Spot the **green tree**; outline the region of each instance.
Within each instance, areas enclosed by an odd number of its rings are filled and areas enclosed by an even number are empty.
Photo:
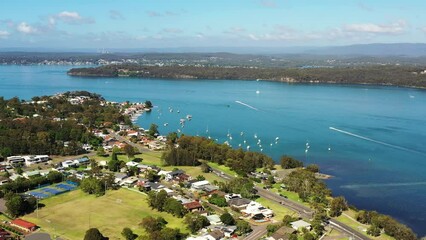
[[[17,167],[15,170],[17,174],[21,175],[24,171],[23,170],[21,167]]]
[[[129,160],[129,159],[134,157],[137,151],[136,151],[134,147],[129,144],[127,144],[123,147],[125,148],[123,149],[127,156],[128,160]]]
[[[25,210],[25,203],[21,196],[17,195],[14,195],[8,199],[5,204],[6,207],[9,214],[15,217],[21,215]]]
[[[121,165],[120,161],[111,159],[108,163],[108,168],[110,171],[117,172],[120,168],[120,163]],[[114,154],[115,153],[111,154],[114,155]]]
[[[225,224],[226,225],[235,225],[235,220],[231,214],[227,212],[224,213],[220,216],[221,222]]]
[[[50,171],[47,176],[48,181],[51,183],[58,183],[62,181],[63,179],[63,174],[60,172],[54,171]]]
[[[283,169],[290,169],[294,168],[303,167],[303,163],[300,161],[293,158],[289,156],[282,156],[280,160],[280,164]]]
[[[209,221],[208,220],[205,216],[203,216],[198,213],[194,212],[195,213],[190,213],[186,215],[184,219],[184,223],[186,224],[188,229],[194,234],[201,229],[206,226],[210,225]]]
[[[320,170],[318,165],[316,164],[310,164],[306,167],[306,171],[307,170],[314,173],[318,173],[319,171]]]
[[[216,205],[220,207],[226,207],[228,205],[225,198],[222,196],[217,195],[219,194],[213,193],[215,194],[211,194],[213,195],[208,199],[209,203]]]
[[[276,232],[281,226],[277,224],[271,224],[267,225],[267,229],[266,227],[268,233],[267,235],[269,236]]]
[[[252,229],[249,223],[243,220],[237,220],[236,223],[236,227],[237,227],[236,231],[237,235],[242,235],[244,234],[252,231]]]
[[[376,237],[380,236],[381,232],[380,228],[374,224],[372,224],[367,230],[367,234],[372,236]]]
[[[165,200],[164,207],[164,211],[165,211],[172,214],[172,215],[180,218],[184,216],[185,215],[187,211],[180,202],[173,198],[168,198]]]
[[[121,235],[127,240],[135,240],[138,236],[135,234],[133,232],[130,228],[126,227],[122,229]]]
[[[303,235],[303,239],[306,240],[315,240],[315,237],[309,232],[305,232]]]
[[[176,228],[177,229],[173,229],[166,227],[165,228],[161,230],[160,234],[161,238],[161,240],[165,239],[170,240],[177,240],[184,239],[185,237],[180,231],[180,229]]]
[[[90,229],[86,231],[84,238],[84,240],[104,240],[105,238],[97,228],[90,228]]]
[[[343,196],[341,196],[334,198],[331,202],[330,207],[330,211],[329,213],[331,217],[335,217],[340,216],[343,211],[348,209],[348,205],[347,202]]]
[[[145,100],[145,107],[148,108],[152,108],[153,106],[151,101],[147,100],[146,102]]]
[[[149,216],[144,218],[143,218],[141,223],[139,225],[144,228],[146,232],[151,233],[159,231],[168,223],[161,217],[155,218],[151,216]]]
[[[159,134],[158,127],[159,126],[155,124],[151,124],[149,129],[148,134],[149,135],[153,137],[157,134]]]
[[[100,145],[97,149],[97,156],[105,156],[106,154],[105,149],[101,146]]]
[[[168,197],[167,192],[163,190],[161,190],[158,192],[150,191],[148,194],[148,198],[147,200],[150,207],[159,211],[163,211],[164,210],[164,206]]]
[[[88,177],[90,178],[84,178],[80,183],[80,187],[82,191],[87,193],[90,194],[95,194],[96,196],[100,196],[105,194],[104,184],[98,179],[93,177]]]
[[[203,173],[208,173],[212,171],[211,168],[207,163],[203,162],[202,162],[200,166],[201,169]]]
[[[202,181],[206,179],[203,175],[198,175],[196,178],[197,181]]]

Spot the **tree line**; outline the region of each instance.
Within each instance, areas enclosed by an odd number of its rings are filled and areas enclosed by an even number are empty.
[[[133,77],[149,78],[184,79],[218,79],[241,80],[252,80],[257,79],[286,82],[295,83],[326,83],[349,84],[372,84],[422,87],[426,87],[426,74],[420,74],[424,69],[424,67],[403,65],[399,66],[394,65],[388,66],[362,66],[310,68],[257,68],[243,67],[183,66],[151,66],[132,64],[123,64],[119,65],[107,65],[94,68],[73,68],[67,74],[77,76],[101,76],[116,77],[120,75],[125,75]]]
[[[196,166],[201,164],[200,159],[206,160],[223,165],[226,165],[239,174],[244,176],[252,172],[261,167],[271,168],[274,164],[272,158],[262,153],[244,151],[241,149],[233,149],[225,144],[219,144],[212,140],[204,137],[188,136],[183,135],[176,140],[178,147],[172,147],[163,154],[162,158],[165,164],[175,166]]]

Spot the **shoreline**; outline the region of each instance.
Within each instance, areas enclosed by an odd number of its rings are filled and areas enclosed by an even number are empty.
[[[149,77],[127,76],[112,76],[104,74],[94,75],[96,74],[91,75],[73,74],[67,73],[67,75],[72,77],[91,78],[99,78],[120,79],[125,78],[142,79],[165,80],[174,80],[178,81],[182,80],[203,81],[263,81],[281,83],[300,85],[316,85],[347,86],[364,86],[387,87],[402,88],[420,90],[426,90],[426,86],[403,85],[399,85],[390,83],[378,83],[358,82],[360,83],[349,82],[345,83],[333,81],[303,81],[291,80],[293,81],[270,79],[243,79],[209,78],[184,78],[178,77],[174,78],[164,77]]]

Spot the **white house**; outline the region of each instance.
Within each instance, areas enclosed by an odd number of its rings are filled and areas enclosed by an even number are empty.
[[[201,181],[195,182],[191,184],[191,188],[198,190],[201,190],[203,186],[208,185],[209,185],[209,181],[205,180]]]
[[[126,166],[129,167],[133,167],[138,166],[138,163],[131,161],[130,161],[126,163]]]
[[[34,156],[24,156],[25,164],[28,166],[33,165],[31,164],[45,162],[49,161],[49,156],[47,155],[36,155]]]
[[[231,194],[226,194],[224,197],[226,201],[227,202],[232,199],[242,198],[243,197],[239,194],[229,193]]]
[[[290,225],[291,225],[293,229],[298,230],[302,228],[307,228],[305,229],[311,230],[311,224],[307,222],[302,220],[297,220],[299,221],[291,222]]]
[[[7,164],[10,165],[14,166],[17,165],[25,163],[25,159],[21,156],[9,156],[11,157],[7,157]]]
[[[270,209],[264,207],[259,203],[252,201],[247,205],[246,209],[241,210],[241,212],[251,216],[262,213],[265,217],[271,218],[269,217],[273,217],[273,211]]]

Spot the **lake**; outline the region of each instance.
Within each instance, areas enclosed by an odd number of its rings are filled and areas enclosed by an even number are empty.
[[[17,96],[28,100],[33,96],[48,95],[71,90],[85,90],[102,94],[108,101],[140,101],[151,100],[155,107],[152,112],[141,116],[137,122],[141,127],[148,128],[151,123],[157,123],[162,134],[178,130],[183,133],[210,137],[222,143],[226,141],[234,147],[240,147],[254,151],[262,151],[278,162],[281,155],[285,154],[293,156],[305,162],[318,164],[323,172],[335,176],[326,182],[335,195],[344,195],[350,203],[361,209],[372,209],[391,215],[412,228],[421,236],[426,235],[426,131],[426,91],[406,88],[374,86],[322,85],[291,84],[262,81],[208,80],[174,80],[115,78],[86,78],[70,77],[65,74],[71,66],[0,66],[0,96],[7,98]],[[183,129],[179,119],[184,119],[185,123]],[[192,121],[186,119],[186,115],[192,115]]]

